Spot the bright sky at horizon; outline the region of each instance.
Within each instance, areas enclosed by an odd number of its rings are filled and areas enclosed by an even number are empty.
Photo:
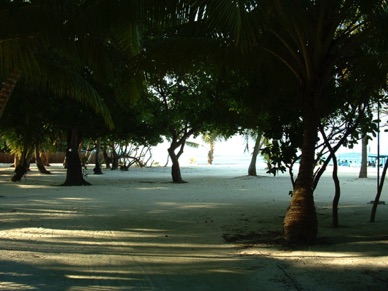
[[[254,144],[254,140],[250,139],[249,142],[249,152],[245,151],[246,141],[242,135],[236,135],[224,141],[217,141],[215,147],[215,158],[214,163],[236,163],[240,161],[245,163],[249,163]],[[185,145],[184,153],[180,159],[181,165],[193,163],[202,164],[207,164],[207,154],[210,146],[203,142],[202,137],[198,137],[195,139],[192,138],[188,140],[199,144],[199,148],[193,148],[189,146]],[[163,165],[167,162],[168,155],[167,150],[170,142],[166,141],[153,148],[153,159]],[[388,132],[383,131],[387,128],[382,127],[380,130],[380,155],[388,155]],[[351,153],[361,153],[361,141],[351,149],[343,147],[338,150],[337,155]],[[368,154],[377,154],[377,136],[368,143]]]

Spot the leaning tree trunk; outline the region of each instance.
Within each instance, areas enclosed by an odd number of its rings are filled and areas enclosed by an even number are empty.
[[[312,243],[316,238],[318,230],[318,223],[316,211],[314,203],[313,192],[313,178],[315,162],[315,147],[318,136],[318,124],[319,120],[310,107],[304,109],[304,117],[303,121],[304,133],[300,165],[298,175],[295,184],[291,201],[284,220],[284,236],[287,242],[292,243]]]
[[[368,142],[366,137],[365,135],[362,139],[362,154],[361,165],[359,174],[359,178],[367,178],[367,144]]]
[[[380,176],[380,181],[378,181],[378,187],[374,202],[373,203],[370,219],[370,222],[374,222],[375,220],[376,213],[380,198],[383,188],[386,175],[388,167],[388,159],[386,159],[382,174],[381,178]]]
[[[208,152],[208,164],[211,165],[212,165],[214,160],[215,144],[214,140],[211,140],[210,143],[210,148]]]
[[[262,137],[262,134],[258,134],[256,138],[256,139],[254,147],[252,154],[252,156],[249,167],[248,168],[248,175],[251,176],[257,176],[256,166],[257,158],[258,155],[260,150]]]
[[[44,165],[44,163],[40,155],[40,145],[38,144],[36,144],[35,149],[36,164],[38,169],[40,173],[45,174],[51,174],[51,172],[46,169]]]
[[[43,165],[46,167],[50,166],[49,161],[49,160],[48,156],[45,150],[41,148],[40,151],[39,155],[41,160],[42,160]]]
[[[20,155],[19,153],[15,153],[14,156],[14,161],[12,167],[16,167],[19,163],[20,159]]]
[[[92,185],[85,180],[82,172],[82,168],[81,161],[79,155],[78,149],[80,141],[80,137],[76,128],[67,131],[67,147],[66,154],[67,172],[66,179],[62,186],[75,186]]]
[[[24,147],[17,164],[15,164],[15,168],[14,173],[15,173],[11,179],[14,182],[20,181],[23,176],[28,172],[30,164],[31,157],[33,152],[28,146],[24,146]]]
[[[184,183],[186,182],[182,179],[180,167],[179,160],[178,156],[175,154],[174,149],[170,148],[169,147],[168,152],[172,162],[172,166],[171,171],[172,179],[174,183]]]

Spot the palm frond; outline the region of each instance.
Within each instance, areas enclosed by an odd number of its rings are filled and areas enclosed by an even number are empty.
[[[186,143],[185,143],[188,147],[195,148],[199,148],[200,144],[192,141],[186,141]]]
[[[47,90],[57,96],[63,98],[73,98],[96,111],[95,112],[103,117],[105,122],[108,127],[113,128],[113,121],[109,110],[103,100],[93,86],[77,73],[68,68],[42,58],[39,58],[39,65],[41,69],[39,75],[35,75],[31,76],[27,75],[26,78],[31,87],[42,88],[43,90]]]

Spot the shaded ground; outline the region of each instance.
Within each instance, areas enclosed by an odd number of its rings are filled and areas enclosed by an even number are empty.
[[[5,290],[352,290],[388,290],[388,210],[386,205],[379,205],[376,223],[368,223],[371,206],[368,202],[374,198],[376,182],[372,179],[359,180],[356,173],[346,172],[341,177],[343,194],[340,211],[340,229],[331,228],[331,203],[333,188],[330,178],[324,177],[315,195],[320,226],[318,244],[295,248],[282,244],[282,222],[289,200],[290,181],[287,176],[244,177],[245,169],[237,167],[194,167],[182,169],[188,184],[170,184],[170,168],[132,169],[128,172],[106,172],[101,176],[89,174],[87,178],[93,185],[88,187],[58,187],[65,179],[63,168],[57,166],[50,169],[54,175],[42,176],[34,171],[19,183],[8,182],[11,169],[4,167],[0,169],[0,289]]]

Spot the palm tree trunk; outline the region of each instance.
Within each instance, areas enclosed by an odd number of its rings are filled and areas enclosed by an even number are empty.
[[[85,180],[82,172],[82,168],[81,161],[79,155],[78,148],[80,143],[80,139],[77,128],[73,128],[67,132],[67,149],[66,154],[67,172],[66,179],[62,186],[75,186],[92,185]]]
[[[108,154],[107,150],[107,146],[106,144],[103,148],[103,156],[105,164],[107,169],[110,169],[111,167],[111,159]]]
[[[15,166],[15,173],[11,179],[14,182],[20,181],[24,175],[28,172],[30,165],[30,161],[32,153],[32,150],[25,145],[19,159],[17,164]]]
[[[12,167],[15,167],[15,169],[18,164],[20,160],[20,154],[16,152],[14,155],[14,161]]]
[[[101,138],[98,138],[97,141],[96,145],[95,160],[95,168],[93,170],[95,175],[96,174],[103,174],[101,167],[99,155],[100,155],[100,151],[101,145],[100,147],[101,142]]]
[[[262,135],[263,134],[259,133],[256,138],[255,144],[254,147],[252,154],[252,156],[249,167],[248,168],[248,175],[251,176],[257,176],[256,166],[257,158],[258,155],[260,150],[261,145]]]
[[[111,147],[112,149],[111,161],[112,167],[111,165],[111,170],[117,170],[119,167],[119,156],[117,152],[116,151],[114,143],[113,142]]]
[[[318,131],[317,131],[319,119],[310,107],[306,106],[304,112],[304,120],[303,118],[304,133],[301,157],[300,165],[298,175],[295,184],[291,201],[284,220],[284,236],[287,242],[292,243],[312,243],[316,238],[318,230],[318,221],[313,196],[313,178],[315,162],[315,147],[318,136]],[[309,105],[305,100],[305,105]]]
[[[362,139],[362,154],[361,165],[359,174],[359,178],[367,178],[367,144],[368,142],[366,137],[365,135]]]
[[[215,142],[212,138],[212,140],[210,140],[210,148],[208,152],[208,164],[211,165],[213,164],[214,156],[215,146]]]
[[[38,144],[36,144],[35,148],[35,152],[36,164],[40,173],[45,174],[51,174],[51,172],[46,169],[42,159],[40,155],[40,145]]]

